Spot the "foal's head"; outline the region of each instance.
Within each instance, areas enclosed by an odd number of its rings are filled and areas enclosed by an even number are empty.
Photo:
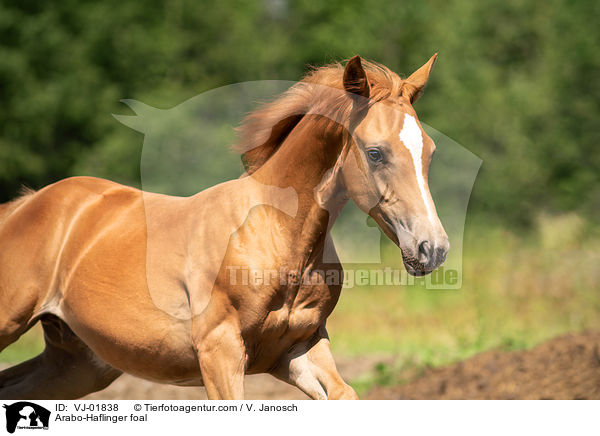
[[[405,266],[412,275],[424,275],[434,270],[444,261],[449,248],[448,238],[438,217],[428,186],[428,170],[436,145],[423,129],[412,106],[422,92],[435,61],[435,56],[407,79],[402,80],[387,70],[381,71],[364,69],[358,56],[351,59],[345,67],[343,82],[345,90],[354,96],[356,120],[351,128],[352,139],[348,144],[342,167],[343,179],[349,195],[360,208],[374,219],[385,234],[401,248]],[[381,92],[382,84],[376,82],[383,72],[386,77],[387,94],[383,97],[374,95]]]
[[[237,147],[243,154],[248,174],[253,174],[287,142],[289,150],[306,145],[297,140],[286,139],[307,113],[319,115],[337,132],[349,132],[349,135],[332,136],[336,141],[342,137],[349,139],[336,142],[342,149],[332,172],[337,183],[340,173],[345,198],[350,197],[366,213],[373,217],[385,234],[401,248],[404,262],[408,272],[415,275],[421,275],[431,272],[443,262],[449,247],[448,238],[439,220],[428,188],[428,169],[435,146],[430,137],[423,131],[412,105],[422,93],[436,56],[404,81],[384,66],[368,62],[362,63],[358,56],[351,59],[344,68],[338,64],[318,68],[272,103],[249,115],[240,129],[242,140]]]

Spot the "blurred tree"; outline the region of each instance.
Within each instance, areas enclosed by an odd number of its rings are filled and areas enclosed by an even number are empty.
[[[441,54],[428,91],[417,107],[421,119],[481,156],[484,162],[471,202],[472,211],[513,224],[527,225],[540,209],[553,211],[574,210],[592,215],[600,208],[599,160],[595,148],[600,139],[596,123],[600,112],[599,58],[594,51],[600,44],[600,31],[597,25],[600,2],[555,0],[541,3],[519,0],[398,2],[333,0],[328,2],[273,0],[246,2],[237,0],[198,2],[180,0],[136,2],[110,0],[102,2],[64,0],[42,1],[0,2],[0,202],[13,197],[22,183],[37,188],[71,174],[94,174],[139,186],[139,165],[142,135],[119,124],[110,114],[128,112],[118,99],[133,98],[161,108],[169,108],[207,89],[241,81],[271,79],[298,80],[308,64],[319,65],[359,53],[406,75],[425,62],[434,51]]]

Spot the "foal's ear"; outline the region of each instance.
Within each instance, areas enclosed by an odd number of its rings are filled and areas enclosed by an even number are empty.
[[[366,73],[363,69],[360,56],[357,55],[351,58],[346,65],[343,77],[343,81],[344,89],[348,92],[368,98],[370,94],[370,85],[369,85]]]
[[[422,94],[434,65],[437,57],[437,52],[429,60],[429,61],[417,70],[405,80],[401,90],[401,95],[408,98],[410,100],[411,104],[417,101]]]

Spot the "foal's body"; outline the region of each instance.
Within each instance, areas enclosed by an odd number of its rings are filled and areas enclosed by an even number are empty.
[[[268,168],[280,166],[275,160],[252,176],[227,182],[188,198],[173,197],[148,193],[101,179],[89,178],[72,178],[53,184],[28,197],[6,218],[0,231],[4,241],[0,264],[0,281],[2,301],[17,336],[39,318],[52,315],[61,320],[91,349],[84,357],[92,364],[116,377],[122,371],[159,382],[184,385],[204,385],[197,356],[206,336],[218,335],[225,350],[203,350],[202,355],[220,365],[219,353],[238,353],[239,369],[234,372],[240,378],[246,373],[273,372],[285,379],[291,346],[309,348],[325,336],[324,323],[339,298],[340,285],[289,283],[243,283],[239,274],[231,285],[231,275],[240,265],[251,266],[255,271],[280,270],[296,272],[300,278],[309,269],[326,270],[340,265],[325,266],[314,260],[322,257],[328,221],[326,216],[307,228],[307,214],[323,214],[321,206],[316,205],[313,190],[323,174],[315,174],[315,184],[308,183],[301,163],[296,166],[297,182],[287,174],[284,184],[298,189],[298,197],[280,188]],[[38,397],[52,393],[47,384],[59,381],[47,376],[48,366],[39,365],[40,377],[32,384],[29,366],[26,381],[31,392],[24,393],[22,383],[13,387],[19,395]],[[69,377],[71,368],[57,366],[53,371],[63,371],[60,377]],[[300,125],[297,132],[317,147],[318,142],[307,136]],[[23,241],[29,241],[30,256],[23,258]],[[74,385],[73,397],[84,394],[82,386]],[[1,273],[15,269],[15,262],[19,263],[20,275]],[[13,391],[6,385],[1,394],[11,397]],[[269,186],[258,182],[265,173]],[[70,392],[61,390],[56,397],[69,396]],[[277,207],[279,197],[290,201]],[[235,315],[227,313],[232,305],[237,309]]]
[[[40,356],[0,373],[0,398],[74,398],[104,388],[124,371],[154,381],[182,385],[205,385],[209,398],[243,398],[243,374],[267,372],[300,388],[312,398],[356,398],[356,393],[339,377],[330,350],[325,324],[340,295],[341,279],[334,283],[304,281],[316,271],[341,272],[339,262],[324,263],[323,249],[331,244],[328,229],[350,197],[375,218],[390,235],[391,202],[380,193],[354,192],[367,183],[360,180],[358,188],[349,185],[362,174],[342,163],[354,143],[347,138],[349,128],[320,115],[307,115],[294,120],[276,146],[266,144],[269,157],[260,161],[260,147],[251,175],[218,185],[189,198],[152,194],[101,179],[79,178],[66,179],[0,207],[0,351],[40,319],[45,329],[46,349]],[[402,249],[412,268],[420,265],[424,272],[439,263],[440,255],[417,262],[423,244],[413,236],[419,228],[415,223],[405,232],[416,241]],[[242,266],[258,272],[276,271],[285,275],[246,281],[237,273]],[[355,58],[345,70],[344,83],[346,91],[364,95],[345,82],[350,67],[363,69]],[[401,105],[413,114],[409,95]],[[412,216],[426,213],[421,203]],[[439,220],[433,230],[443,234]],[[362,207],[369,194],[372,206]],[[405,240],[395,234],[397,244]]]

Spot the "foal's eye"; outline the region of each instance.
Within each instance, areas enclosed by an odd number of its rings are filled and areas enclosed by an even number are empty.
[[[377,148],[370,148],[367,150],[367,154],[370,160],[374,162],[381,162],[383,158],[382,152]]]

